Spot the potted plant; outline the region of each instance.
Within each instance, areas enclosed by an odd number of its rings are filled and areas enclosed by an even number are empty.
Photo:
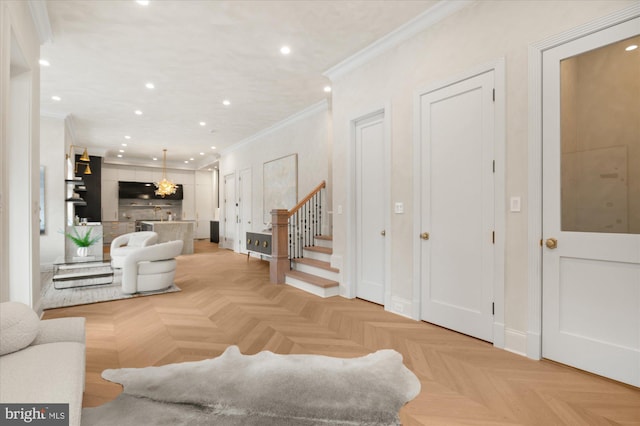
[[[77,251],[78,256],[82,257],[86,257],[88,254],[88,248],[99,240],[102,237],[99,235],[92,238],[91,235],[92,227],[86,227],[88,228],[84,235],[80,235],[77,228],[73,228],[73,234],[65,233],[65,235],[75,243],[78,248]]]

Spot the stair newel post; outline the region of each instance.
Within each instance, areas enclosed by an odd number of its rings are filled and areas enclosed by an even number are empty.
[[[288,256],[288,211],[283,209],[275,209],[271,211],[272,217],[272,251],[270,263],[270,279],[271,283],[283,284],[285,281],[285,273],[290,270],[290,264]]]

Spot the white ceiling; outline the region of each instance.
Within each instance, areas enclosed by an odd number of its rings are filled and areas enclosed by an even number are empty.
[[[48,0],[47,5],[53,40],[42,45],[40,57],[51,62],[49,67],[41,67],[41,107],[45,115],[61,116],[71,114],[77,144],[89,147],[90,155],[103,154],[106,160],[132,164],[158,165],[151,157],[162,157],[162,148],[168,148],[168,164],[176,166],[197,168],[213,163],[216,153],[330,96],[322,89],[331,83],[322,73],[436,4],[437,0],[337,1],[230,1],[152,0],[146,7],[133,0],[87,1]],[[279,52],[281,45],[290,45],[292,53],[286,57]],[[154,82],[156,89],[145,88],[146,82]],[[221,103],[225,98],[232,102],[228,108]],[[122,159],[116,157],[119,149],[125,150]],[[62,99],[57,102],[50,98],[55,95]],[[144,113],[140,116],[133,114],[138,109]],[[185,164],[190,157],[196,160]]]

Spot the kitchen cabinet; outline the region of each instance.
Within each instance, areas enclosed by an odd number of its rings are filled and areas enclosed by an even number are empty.
[[[118,182],[113,180],[103,180],[102,185],[102,221],[118,221]]]
[[[207,171],[196,171],[195,176],[195,238],[200,239],[206,239],[210,237],[210,221],[214,219],[213,208],[213,184],[212,173]]]
[[[196,213],[195,208],[195,197],[196,197],[194,185],[192,184],[183,184],[182,216],[182,220],[195,220]]]

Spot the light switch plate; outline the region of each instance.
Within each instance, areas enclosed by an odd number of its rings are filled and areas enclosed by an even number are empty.
[[[521,210],[521,198],[516,196],[510,198],[510,211],[513,212],[520,212]]]
[[[404,206],[402,202],[396,202],[394,206],[394,211],[396,214],[400,214],[404,213]]]

